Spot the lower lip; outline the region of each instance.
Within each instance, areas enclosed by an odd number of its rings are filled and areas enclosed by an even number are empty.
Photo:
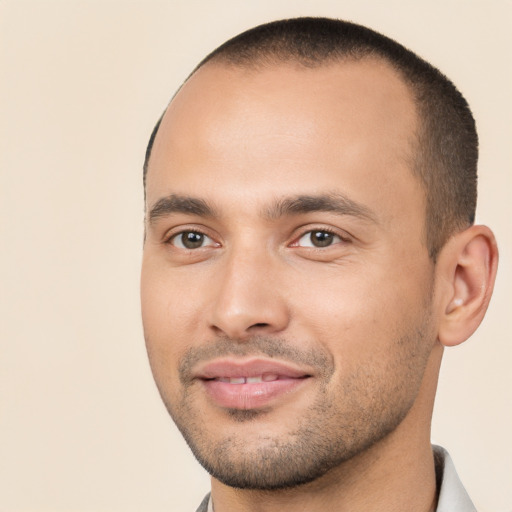
[[[274,381],[238,384],[234,384],[213,380],[202,380],[208,394],[215,404],[224,408],[244,410],[257,409],[268,405],[273,401],[290,393],[303,384],[309,378],[282,378]]]

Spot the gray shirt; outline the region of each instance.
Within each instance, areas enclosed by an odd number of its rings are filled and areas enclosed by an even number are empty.
[[[435,461],[437,482],[439,482],[439,497],[436,512],[476,512],[476,509],[470,499],[458,476],[451,458],[446,450],[439,446],[433,446]],[[196,512],[214,512],[212,501],[209,493],[204,499]]]

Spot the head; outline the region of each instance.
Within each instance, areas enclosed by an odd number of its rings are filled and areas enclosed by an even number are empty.
[[[479,324],[488,303],[496,266],[496,248],[489,229],[472,225],[475,202],[476,136],[472,117],[462,95],[439,72],[400,45],[365,28],[334,20],[304,19],[272,23],[240,35],[210,54],[196,69],[171,102],[152,135],[145,162],[146,232],[142,279],[143,322],[151,366],[164,403],[198,459],[217,480],[234,487],[275,490],[322,479],[364,455],[375,459],[384,446],[404,449],[404,443],[428,442],[430,418],[443,345],[453,345],[466,339]]]

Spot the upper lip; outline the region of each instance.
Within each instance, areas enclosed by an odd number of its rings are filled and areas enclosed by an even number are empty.
[[[291,364],[286,362],[257,358],[259,359],[241,360],[231,359],[219,359],[201,364],[194,373],[195,378],[207,380],[208,379],[246,377],[256,377],[265,374],[273,374],[287,378],[302,378],[310,376],[310,373]]]

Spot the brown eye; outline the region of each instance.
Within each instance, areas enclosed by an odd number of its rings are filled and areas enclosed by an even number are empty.
[[[184,231],[172,237],[170,242],[175,246],[179,248],[191,250],[203,247],[206,245],[210,245],[214,242],[211,239],[202,233],[197,232],[193,231]]]
[[[339,236],[327,231],[318,230],[314,230],[306,233],[298,240],[297,245],[303,247],[311,247],[320,248],[327,247],[335,243],[338,243],[342,241]]]

